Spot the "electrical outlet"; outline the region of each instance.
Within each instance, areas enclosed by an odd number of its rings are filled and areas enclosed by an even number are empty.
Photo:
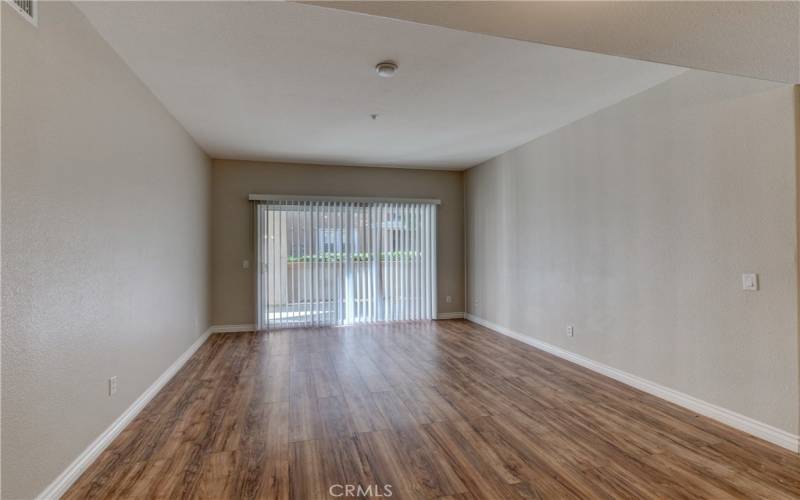
[[[117,391],[118,387],[118,381],[117,376],[113,376],[108,379],[108,394],[109,396],[113,396]]]
[[[758,274],[751,273],[742,274],[742,286],[743,290],[750,291],[758,291],[759,287],[758,278]]]
[[[567,336],[572,337],[574,336],[574,326],[572,325],[568,325],[567,328]]]
[[[250,265],[250,264],[249,260],[243,260],[242,263],[242,268],[245,269],[249,269]]]
[[[453,299],[452,301],[452,296],[448,295],[447,297],[446,295],[446,303],[452,303]]]

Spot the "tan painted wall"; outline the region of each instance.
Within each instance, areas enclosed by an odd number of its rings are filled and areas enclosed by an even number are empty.
[[[254,262],[251,210],[247,197],[250,193],[350,196],[437,198],[442,200],[438,217],[438,313],[464,311],[463,208],[462,172],[362,167],[351,167],[265,163],[225,160],[214,160],[212,190],[212,321],[214,325],[237,324],[252,324],[255,318],[254,279],[253,267],[243,270],[242,261],[246,259]],[[447,304],[444,298],[449,294],[454,301]]]
[[[795,142],[795,160],[796,164],[795,175],[795,215],[797,242],[795,256],[795,262],[798,263],[796,271],[797,279],[797,296],[798,304],[797,308],[798,322],[798,340],[797,344],[798,354],[798,362],[800,365],[800,198],[800,100],[800,85],[794,85],[795,134],[796,135]],[[800,429],[800,394],[798,394],[797,402],[798,406],[798,419],[797,428]]]
[[[40,27],[34,28],[2,2],[2,446],[2,498],[31,498],[41,492],[208,328],[208,260],[210,160],[96,32],[71,2],[40,2]],[[114,397],[107,396],[107,377],[118,375],[120,389]]]
[[[469,311],[479,317],[796,434],[798,430],[798,342],[796,250],[796,166],[794,102],[792,86],[697,71],[691,71],[467,171],[465,175]],[[741,289],[741,273],[759,272],[762,290],[747,293]],[[575,324],[575,337],[566,337],[566,325]]]

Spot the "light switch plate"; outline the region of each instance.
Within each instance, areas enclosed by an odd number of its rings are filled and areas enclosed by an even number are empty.
[[[757,291],[759,288],[758,278],[758,274],[752,273],[746,273],[742,275],[742,289],[748,291]]]

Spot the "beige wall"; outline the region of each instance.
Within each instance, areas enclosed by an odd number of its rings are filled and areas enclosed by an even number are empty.
[[[212,176],[212,321],[214,325],[253,324],[255,317],[254,270],[242,268],[242,260],[254,261],[251,210],[247,197],[250,193],[349,196],[436,198],[442,200],[438,216],[438,313],[464,311],[463,208],[462,172],[362,167],[352,167],[263,163],[215,159]],[[453,298],[453,303],[446,303],[445,298],[448,294]]]
[[[525,145],[465,173],[469,312],[489,321],[794,433],[798,432],[798,342],[795,201],[796,154],[793,89],[789,86],[692,70],[676,78]],[[741,273],[759,272],[762,290],[747,293],[741,289]],[[575,324],[575,337],[566,337],[566,325]]]
[[[798,365],[800,365],[800,85],[794,85],[794,92],[795,128],[795,161],[796,165],[795,174],[795,212],[796,234],[798,239],[796,242],[795,261],[796,265],[797,301],[798,333],[797,341],[798,359]],[[800,432],[800,389],[798,389],[798,396],[797,400],[798,410],[798,419],[797,428]],[[800,372],[800,366],[797,371]]]
[[[41,492],[208,328],[208,223],[210,161],[72,4],[65,2],[40,2],[40,25],[36,29],[2,3],[2,456],[3,499],[31,498]],[[107,396],[107,377],[118,375],[119,391],[114,397]]]

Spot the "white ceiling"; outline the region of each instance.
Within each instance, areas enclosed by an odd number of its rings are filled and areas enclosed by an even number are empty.
[[[79,7],[107,41],[180,122],[208,154],[214,158],[457,169],[470,167],[679,74],[682,68],[477,34],[301,4],[262,2],[78,2]],[[385,59],[395,60],[400,66],[395,78],[383,79],[374,74],[374,64]]]
[[[451,0],[444,1],[362,0],[326,0],[302,2],[322,6],[503,37],[706,70],[789,83],[800,83],[800,1],[790,1],[487,1]]]

